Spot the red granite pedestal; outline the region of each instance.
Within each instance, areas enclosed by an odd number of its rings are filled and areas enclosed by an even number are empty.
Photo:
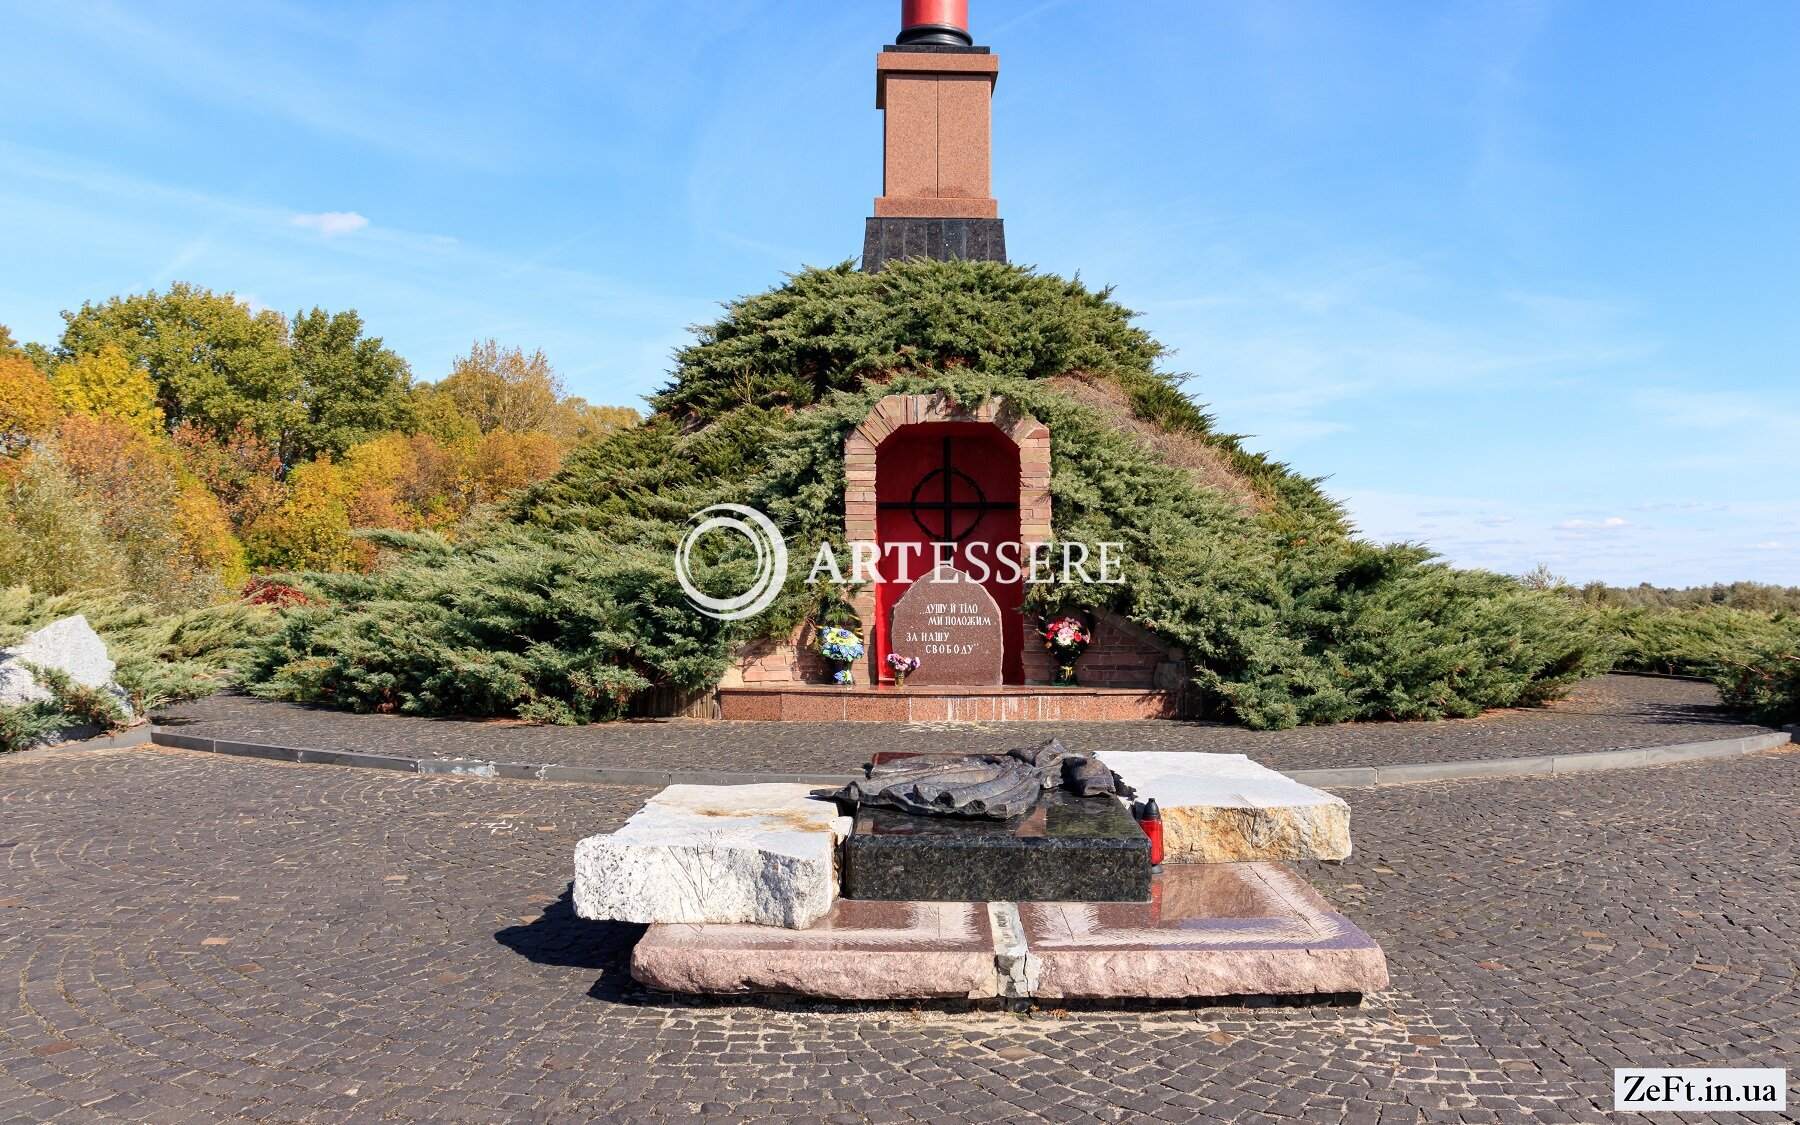
[[[1088,721],[1177,718],[1179,713],[1179,693],[1156,689],[1023,686],[917,688],[869,687],[848,688],[826,685],[783,684],[721,688],[717,693],[722,720],[808,722],[837,721],[868,722],[911,722]]]
[[[1375,941],[1332,908],[1293,871],[1274,863],[1170,865],[1156,878],[1150,903],[943,903],[839,901],[824,919],[803,931],[740,925],[655,925],[633,951],[632,974],[642,983],[671,991],[709,994],[788,993],[842,1000],[965,998],[1047,999],[1084,1001],[1274,997],[1349,999],[1388,987],[1385,957]]]

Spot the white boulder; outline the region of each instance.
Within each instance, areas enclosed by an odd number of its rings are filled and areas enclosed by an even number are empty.
[[[0,705],[13,706],[51,699],[53,695],[33,674],[28,665],[59,670],[68,674],[75,683],[92,688],[105,688],[124,706],[127,700],[125,693],[112,681],[116,665],[109,657],[106,643],[89,625],[84,616],[78,615],[56,621],[26,636],[20,644],[0,650]]]
[[[837,842],[849,834],[850,818],[840,816],[835,803],[811,798],[812,786],[801,784],[761,784],[740,786],[675,785],[660,791],[618,831],[582,839],[575,850],[574,905],[581,918],[648,923],[747,923],[800,930],[830,911],[837,889]]]
[[[1349,805],[1339,797],[1299,783],[1240,754],[1102,751],[1098,757],[1137,790],[1137,800],[1156,799],[1163,817],[1165,860],[1176,863],[1297,860],[1301,859],[1343,860],[1350,856]]]

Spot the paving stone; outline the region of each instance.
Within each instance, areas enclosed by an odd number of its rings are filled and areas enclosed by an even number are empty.
[[[644,784],[668,784],[673,771],[719,771],[850,776],[874,748],[924,752],[980,752],[1031,744],[1054,734],[1076,749],[1241,753],[1264,765],[1284,771],[1555,755],[1638,748],[1769,733],[1723,712],[1713,685],[1680,679],[1616,675],[1587,680],[1556,704],[1443,722],[1369,723],[1268,732],[1204,722],[933,723],[889,724],[715,722],[692,720],[617,723],[584,727],[527,726],[510,722],[452,722],[395,715],[354,715],[227,694],[168,708],[169,732],[251,743],[283,740],[300,747],[392,754],[403,745],[413,757],[657,770]],[[1369,784],[1354,778],[1333,784]]]
[[[1359,1007],[1085,1008],[1050,1000],[1025,1013],[926,1006],[685,998],[643,987],[628,972],[641,926],[579,919],[568,894],[568,859],[579,838],[621,825],[655,790],[427,776],[144,748],[0,762],[0,897],[19,900],[0,925],[0,1120],[105,1122],[104,1099],[133,1092],[187,1120],[647,1120],[719,1100],[745,1121],[829,1116],[872,1098],[905,1122],[1004,1121],[1114,1113],[1164,1120],[1382,1120],[1610,1121],[1611,1067],[1629,1062],[1790,1067],[1800,1054],[1800,884],[1793,879],[1800,751],[1608,773],[1435,783],[1351,792],[1358,853],[1345,863],[1292,865],[1387,951],[1391,983]],[[1036,1059],[1009,1062],[982,1044],[999,1039],[1037,1049]],[[1409,755],[1463,727],[1421,723]],[[31,1048],[58,1040],[81,1045],[44,1058]],[[711,726],[715,757],[735,735]]]

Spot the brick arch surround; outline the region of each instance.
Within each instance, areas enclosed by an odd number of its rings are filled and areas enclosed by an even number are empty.
[[[831,669],[811,648],[813,625],[802,625],[784,638],[751,642],[737,651],[718,688],[716,713],[709,700],[690,713],[745,719],[817,720],[839,718],[904,721],[1175,717],[1183,707],[1184,662],[1181,650],[1126,620],[1101,610],[1091,614],[1096,639],[1080,666],[1084,689],[1049,689],[1032,696],[1030,687],[1012,687],[960,694],[954,689],[909,688],[903,698],[879,693],[873,686],[881,682],[872,653],[859,678],[863,688],[849,693],[828,687]],[[1021,542],[1051,542],[1050,433],[1047,427],[996,399],[975,407],[962,407],[936,395],[886,396],[845,441],[847,539],[878,546],[876,471],[878,447],[904,425],[962,422],[992,425],[1019,449]],[[1022,621],[1025,684],[1046,684],[1052,671],[1031,617]],[[877,600],[871,587],[853,593],[852,607],[867,624],[874,621]]]
[[[884,440],[905,426],[935,423],[989,424],[997,429],[1018,447],[1020,468],[1019,495],[1020,535],[1021,543],[1049,542],[1052,532],[1050,484],[1050,430],[1034,418],[1011,409],[1001,397],[971,407],[955,404],[942,395],[889,395],[878,402],[871,414],[850,433],[845,442],[845,508],[846,536],[854,551],[861,542],[877,545],[877,450]],[[875,590],[866,587],[853,594],[852,605],[865,624],[873,621],[877,612]],[[867,673],[870,683],[880,682],[872,653]]]

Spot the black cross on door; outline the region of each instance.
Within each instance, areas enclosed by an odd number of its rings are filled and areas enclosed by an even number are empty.
[[[1017,510],[1016,502],[989,501],[975,479],[953,466],[952,438],[947,436],[943,438],[941,466],[922,476],[915,486],[908,501],[892,501],[879,504],[880,509],[908,511],[923,534],[937,542],[960,543],[974,532],[988,511]],[[959,534],[954,530],[957,513],[970,513],[974,516]],[[956,499],[957,484],[960,480],[974,499]],[[941,520],[941,528],[931,526],[925,519],[929,515]]]

